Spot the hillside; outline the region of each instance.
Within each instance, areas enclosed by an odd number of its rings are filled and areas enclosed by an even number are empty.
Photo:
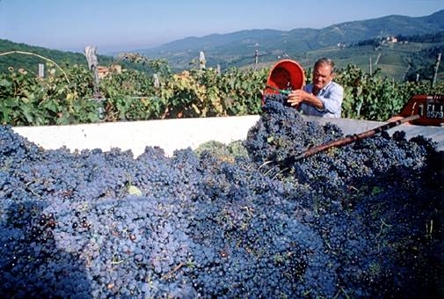
[[[273,62],[283,57],[288,57],[303,61],[302,64],[311,65],[312,59],[305,60],[307,54],[314,53],[320,50],[326,51],[333,50],[340,45],[347,45],[354,44],[362,40],[381,38],[400,35],[407,36],[433,34],[444,30],[444,9],[428,16],[418,17],[411,17],[394,15],[373,19],[336,24],[320,29],[301,28],[288,31],[270,30],[247,30],[226,34],[214,34],[198,38],[191,37],[171,42],[155,48],[138,50],[136,51],[151,58],[161,57],[168,59],[173,66],[178,69],[188,68],[191,61],[197,59],[200,51],[204,51],[208,66],[215,66],[219,64],[223,70],[232,66],[238,67],[248,65],[254,62],[256,50],[258,55],[258,61],[262,63]]]
[[[392,39],[373,39],[346,46],[334,46],[306,52],[304,56],[298,59],[302,64],[308,66],[312,61],[318,57],[328,56],[336,62],[339,68],[344,68],[349,64],[355,65],[369,73],[378,71],[387,76],[392,77],[396,80],[400,81],[404,80],[415,81],[417,76],[421,79],[428,80],[432,78],[438,54],[444,52],[444,31],[433,34],[427,34],[408,36],[399,36]],[[444,80],[444,66],[441,62],[439,66],[439,80]]]
[[[38,73],[38,64],[42,63],[44,64],[51,60],[58,64],[62,68],[68,67],[75,64],[87,66],[88,65],[86,57],[83,53],[79,53],[62,51],[49,49],[42,47],[33,46],[22,43],[15,43],[8,40],[0,39],[0,72],[7,72],[9,67],[16,69],[21,68],[25,69],[28,71]],[[117,61],[116,58],[111,55],[102,55],[98,54],[97,57],[99,65],[108,66]],[[124,61],[120,63],[129,68],[145,70],[148,68],[142,65]],[[42,56],[42,58],[37,56]]]
[[[10,67],[17,68],[23,68],[32,71],[38,72],[38,64],[48,62],[43,59],[31,54],[36,54],[52,60],[61,66],[76,64],[82,64],[87,65],[87,61],[84,55],[80,53],[68,52],[48,49],[43,47],[32,46],[22,43],[16,43],[6,40],[0,39],[0,65],[0,70],[4,72]],[[104,57],[100,56],[101,60],[108,61],[112,60],[112,57]],[[13,52],[21,52],[19,53],[11,53]],[[24,54],[26,53],[32,53],[30,54]]]
[[[300,28],[288,31],[272,30],[245,30],[227,34],[213,34],[202,37],[190,37],[174,41],[155,48],[134,50],[133,53],[138,53],[150,59],[166,59],[173,70],[180,71],[197,65],[200,50],[204,52],[208,67],[220,66],[222,70],[232,67],[259,67],[268,66],[282,58],[291,58],[297,60],[305,68],[310,68],[315,59],[322,56],[328,56],[336,61],[338,68],[353,64],[367,71],[381,70],[381,72],[398,80],[409,79],[419,74],[421,78],[429,77],[438,53],[442,53],[444,48],[444,9],[428,16],[412,17],[394,15],[373,19],[335,24],[321,29]],[[0,71],[5,72],[10,66],[17,68],[21,67],[37,72],[37,64],[45,61],[35,56],[14,54],[3,56],[1,54],[13,51],[24,51],[38,54],[55,61],[60,65],[87,64],[85,57],[82,53],[66,52],[31,46],[0,39]],[[108,65],[115,61],[115,57],[98,54],[99,64]],[[146,70],[145,66],[138,64],[126,64],[125,67]],[[441,63],[440,72],[443,72]]]

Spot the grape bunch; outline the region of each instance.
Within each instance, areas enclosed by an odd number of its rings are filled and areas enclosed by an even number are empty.
[[[295,110],[275,101],[266,101],[262,117],[249,131],[247,139],[228,145],[213,142],[196,149],[179,149],[169,158],[160,147],[147,147],[139,157],[116,148],[109,151],[95,150],[70,151],[65,148],[45,150],[17,134],[8,126],[0,126],[0,297],[5,298],[135,298],[233,298],[240,297],[263,298],[287,297],[330,298],[440,298],[443,294],[443,179],[443,152],[437,152],[432,142],[420,136],[407,140],[402,132],[372,137],[341,148],[333,148],[298,161],[287,159],[312,146],[342,137],[341,129],[331,123],[321,126],[315,122],[306,122]]]

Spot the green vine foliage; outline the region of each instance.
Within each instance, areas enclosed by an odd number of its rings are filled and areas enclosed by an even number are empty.
[[[194,69],[177,74],[172,72],[166,60],[143,60],[152,69],[151,73],[130,69],[124,69],[120,72],[111,72],[99,81],[99,86],[95,85],[94,74],[84,66],[76,65],[66,67],[63,72],[50,63],[46,65],[47,72],[44,78],[39,78],[32,72],[22,69],[17,70],[10,68],[9,72],[0,74],[0,122],[14,126],[60,125],[72,124],[178,118],[235,116],[260,114],[262,94],[270,69],[245,69],[231,68],[221,73],[212,68]],[[383,121],[398,113],[411,97],[416,94],[431,94],[444,93],[444,83],[439,83],[432,88],[430,82],[398,82],[382,76],[378,71],[370,75],[353,65],[349,65],[344,69],[337,72],[335,80],[344,86],[345,93],[343,107],[343,117],[347,118],[377,120]],[[100,97],[94,92],[99,89]],[[312,77],[307,73],[308,80]]]
[[[360,69],[353,65],[348,65],[346,69],[339,72],[336,77],[336,81],[344,87],[343,118],[360,119],[383,121],[400,112],[404,106],[413,95],[422,94],[440,94],[444,93],[444,84],[442,83],[432,87],[430,82],[397,82],[390,78],[385,77],[381,75],[378,69],[372,74],[366,73]]]
[[[112,74],[104,78],[100,82],[99,89],[104,99],[100,101],[104,110],[103,121],[112,122],[117,121],[138,120],[157,119],[161,113],[160,108],[164,105],[159,105],[160,99],[157,97],[152,78],[144,73],[133,70],[128,70],[118,74]]]
[[[73,67],[69,74],[72,79],[69,83],[65,77],[57,73],[56,69],[48,65],[47,78],[40,78],[29,72],[23,69],[15,70],[10,68],[9,73],[0,75],[0,116],[2,124],[9,124],[15,126],[56,125],[97,122],[100,120],[97,113],[98,107],[94,102],[86,100],[91,90],[86,80],[90,75],[84,70]],[[79,74],[79,71],[83,71],[83,75]]]

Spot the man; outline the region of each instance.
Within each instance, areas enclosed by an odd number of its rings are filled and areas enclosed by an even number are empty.
[[[321,58],[315,62],[312,77],[312,83],[308,84],[302,89],[292,91],[288,97],[288,102],[291,106],[295,106],[305,114],[323,117],[341,118],[341,109],[343,98],[343,87],[337,83],[333,82],[334,76],[334,62],[327,58]]]

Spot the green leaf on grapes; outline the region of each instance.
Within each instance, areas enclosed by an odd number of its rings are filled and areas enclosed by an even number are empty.
[[[141,190],[135,186],[131,185],[128,187],[128,191],[130,195],[142,196],[143,194]]]

